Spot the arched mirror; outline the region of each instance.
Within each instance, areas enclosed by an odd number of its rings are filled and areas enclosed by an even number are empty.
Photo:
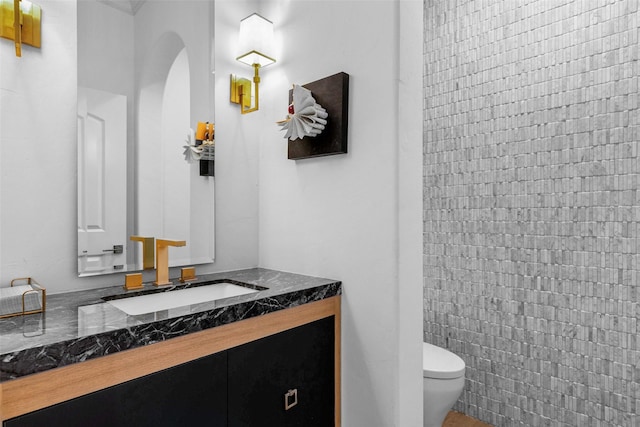
[[[194,143],[193,131],[199,122],[213,122],[213,1],[192,0],[80,0],[78,4],[78,275],[85,276],[143,269],[142,245],[130,236],[186,240],[187,246],[172,248],[168,265],[177,266],[211,263],[214,257],[214,178],[209,170],[204,174],[198,161],[189,163],[183,154],[185,145]]]

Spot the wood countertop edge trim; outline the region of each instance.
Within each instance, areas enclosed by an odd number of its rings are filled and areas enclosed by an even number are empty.
[[[336,420],[339,420],[340,398],[339,372],[340,368],[340,295],[305,304],[174,338],[145,346],[116,353],[0,383],[0,421],[8,419],[115,385],[212,354],[327,317],[336,316],[336,369]]]

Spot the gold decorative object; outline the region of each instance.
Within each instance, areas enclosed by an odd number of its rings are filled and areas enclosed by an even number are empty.
[[[0,36],[15,41],[16,56],[22,57],[22,43],[39,48],[41,47],[41,7],[26,0],[0,0]]]
[[[195,143],[191,140],[194,133],[192,129],[189,129],[185,142],[183,154],[187,163],[193,163],[199,160],[214,160],[215,146],[215,127],[213,123],[205,122],[207,123],[198,122],[197,129],[195,133]]]
[[[39,313],[43,313],[46,308],[46,289],[39,284],[36,280],[30,277],[12,279],[9,288],[0,288],[0,318]]]

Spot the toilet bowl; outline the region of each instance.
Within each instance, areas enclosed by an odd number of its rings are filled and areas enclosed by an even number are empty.
[[[456,402],[464,387],[465,362],[458,356],[442,348],[423,342],[423,387],[424,427],[441,427],[446,415]]]

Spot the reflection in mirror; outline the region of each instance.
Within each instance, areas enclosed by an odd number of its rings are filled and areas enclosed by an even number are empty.
[[[183,155],[184,146],[190,143],[197,122],[213,121],[213,82],[212,65],[213,2],[200,0],[138,0],[124,1],[102,0],[77,1],[78,14],[78,274],[84,276],[142,269],[142,245],[129,239],[132,235],[160,238],[186,240],[187,246],[172,249],[169,259],[170,267],[213,262],[214,253],[214,178],[200,175],[199,162],[187,163]]]

